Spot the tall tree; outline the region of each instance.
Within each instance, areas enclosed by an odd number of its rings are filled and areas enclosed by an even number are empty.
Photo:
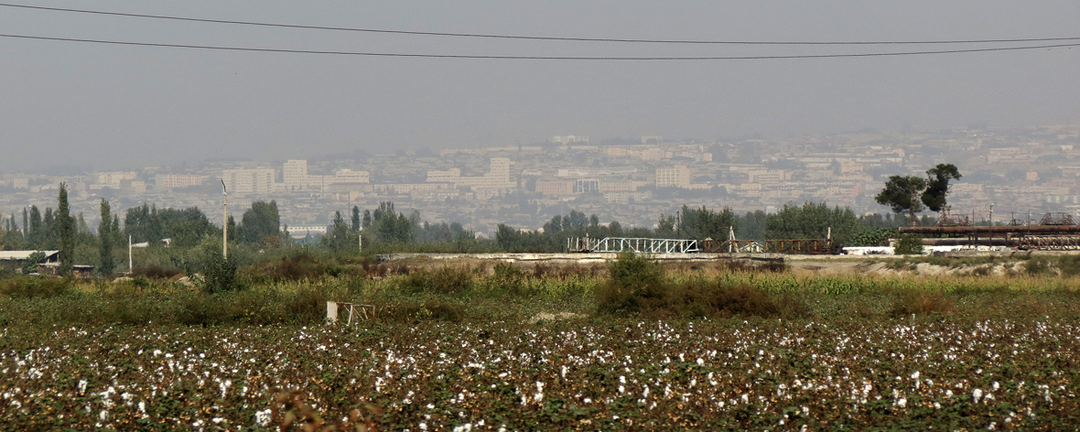
[[[962,176],[955,165],[951,164],[939,164],[927,171],[928,180],[926,190],[922,193],[921,200],[929,210],[936,212],[942,212],[946,207],[946,195],[948,194],[951,180],[959,180]]]
[[[360,211],[358,206],[354,206],[352,210],[352,216],[351,220],[352,224],[352,231],[360,231],[361,227],[361,220]]]
[[[58,197],[58,209],[55,217],[59,240],[59,255],[60,265],[59,270],[61,275],[66,277],[71,275],[73,269],[74,239],[74,225],[69,209],[67,188],[66,183],[60,183]]]
[[[115,265],[113,254],[113,249],[115,237],[112,231],[114,217],[111,213],[111,207],[108,201],[103,198],[100,205],[101,219],[98,230],[100,259],[99,264],[99,270],[100,274],[106,277],[112,275]]]
[[[858,230],[858,219],[850,209],[837,207],[831,209],[824,203],[807,202],[800,206],[789,204],[775,214],[771,214],[766,217],[763,235],[767,239],[823,239],[827,237],[831,229],[832,239],[841,244],[846,243],[852,238]]]
[[[890,177],[886,183],[884,188],[875,198],[876,202],[880,204],[889,206],[894,212],[899,213],[906,212],[908,213],[913,226],[917,226],[918,222],[915,214],[923,210],[923,204],[920,199],[920,196],[926,188],[926,181],[920,177],[895,175]]]
[[[251,206],[242,216],[240,232],[242,232],[242,240],[247,243],[268,246],[280,244],[281,231],[280,226],[280,218],[276,201],[267,202],[263,201],[254,201]]]

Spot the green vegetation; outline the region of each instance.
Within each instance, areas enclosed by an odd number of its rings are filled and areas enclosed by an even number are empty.
[[[1080,406],[1070,392],[1080,384],[1072,370],[1080,352],[1074,323],[1080,315],[1078,281],[1060,266],[1077,266],[1075,257],[1025,259],[1023,264],[1046,261],[1050,271],[1007,276],[883,277],[861,275],[819,276],[794,274],[775,262],[724,261],[663,264],[629,253],[606,265],[510,264],[471,260],[441,261],[422,258],[387,262],[317,251],[278,256],[239,267],[229,289],[210,289],[210,280],[183,280],[175,270],[148,267],[129,279],[85,281],[25,276],[0,280],[0,369],[4,369],[0,391],[7,395],[0,414],[22,429],[171,429],[177,426],[261,430],[289,426],[380,429],[567,430],[687,429],[706,430],[809,429],[922,428],[944,424],[957,429],[982,429],[1005,418],[1016,428],[1058,430],[1077,423]],[[326,300],[375,305],[375,317],[348,326],[324,324]],[[896,261],[950,263],[961,259],[912,257]],[[973,264],[993,264],[1002,258],[965,258]]]
[[[930,211],[940,212],[947,209],[946,197],[948,193],[951,180],[959,180],[962,176],[954,164],[939,164],[927,171],[927,180],[916,176],[905,176],[895,175],[890,177],[882,191],[875,198],[877,203],[888,206],[896,213],[907,212],[912,225],[916,224],[916,213],[921,212],[925,205]]]
[[[923,250],[922,237],[916,234],[903,234],[898,236],[896,244],[894,247],[894,253],[898,255],[917,255],[922,254]]]

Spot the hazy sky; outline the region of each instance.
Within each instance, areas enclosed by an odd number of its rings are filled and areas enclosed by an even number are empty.
[[[502,145],[543,140],[552,135],[575,134],[600,138],[648,134],[705,139],[760,133],[769,136],[830,133],[867,128],[896,130],[906,123],[917,129],[987,123],[993,127],[1080,123],[1080,48],[910,57],[742,61],[653,62],[601,62],[415,59],[202,51],[189,49],[128,47],[0,38],[0,172],[24,171],[59,165],[92,165],[97,169],[197,162],[214,156],[262,159],[305,158],[357,149],[380,152],[400,148]],[[930,40],[1080,36],[1080,1],[675,1],[316,1],[70,1],[12,0],[38,5],[235,20],[428,31],[631,38],[735,40]],[[487,40],[251,27],[0,8],[0,33],[149,42],[305,49],[445,54],[687,56],[800,54],[935,49],[939,46],[859,47],[691,46]]]

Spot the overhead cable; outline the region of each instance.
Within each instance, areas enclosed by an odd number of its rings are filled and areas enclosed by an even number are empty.
[[[112,45],[167,48],[178,48],[222,51],[329,55],[346,56],[453,59],[498,60],[552,60],[575,61],[700,61],[820,59],[907,56],[1012,51],[1077,47],[1080,43],[955,49],[922,51],[904,51],[857,53],[786,55],[714,56],[547,56],[501,55],[439,54],[349,51],[247,47],[141,42],[12,34],[0,34],[1,38],[88,43]]]
[[[857,41],[762,41],[666,39],[548,36],[513,35],[501,34],[440,32],[312,25],[216,19],[150,14],[130,13],[5,3],[0,3],[1,7],[125,17],[169,20],[193,22],[281,28],[340,31],[405,35],[495,39],[550,41],[671,44],[736,45],[890,45],[1023,43],[1080,41],[1080,36],[1055,37],[982,39],[932,40]]]

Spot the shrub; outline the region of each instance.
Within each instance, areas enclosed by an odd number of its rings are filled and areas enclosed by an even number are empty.
[[[1064,276],[1074,276],[1080,274],[1080,255],[1063,255],[1058,258],[1057,266],[1058,268]]]
[[[428,293],[448,295],[455,295],[463,293],[471,289],[474,283],[474,274],[466,268],[444,267],[435,271],[431,271],[423,269],[415,271],[401,278],[399,283],[402,290],[409,293]]]
[[[667,293],[667,287],[663,280],[663,268],[657,263],[630,252],[619,253],[618,258],[610,263],[608,267],[610,276],[608,281],[597,293],[598,308],[601,312],[617,314],[636,313],[640,311],[643,302],[648,301],[653,302],[662,301]]]
[[[904,292],[895,298],[890,314],[895,317],[899,317],[909,315],[950,314],[956,309],[956,305],[954,301],[946,296],[943,292],[937,291],[932,292],[913,289]]]
[[[208,293],[215,293],[232,291],[240,287],[236,282],[236,273],[237,267],[235,261],[231,259],[224,258],[221,254],[211,256],[204,268],[205,276],[204,290]]]
[[[0,282],[0,293],[8,297],[15,298],[48,298],[60,296],[70,291],[71,281],[67,279],[38,277],[36,276],[24,276]]]
[[[527,276],[523,271],[511,264],[507,263],[497,263],[493,270],[493,274],[488,280],[491,289],[499,292],[520,295],[527,294]]]
[[[902,234],[897,239],[896,245],[894,247],[894,253],[900,255],[917,255],[923,253],[922,237],[915,234]]]
[[[1033,257],[1024,263],[1024,270],[1030,275],[1043,275],[1052,273],[1049,260],[1045,257]]]
[[[149,265],[149,266],[136,269],[133,273],[132,277],[137,277],[141,276],[150,279],[169,279],[178,275],[182,272],[174,267],[164,267],[154,264]]]

